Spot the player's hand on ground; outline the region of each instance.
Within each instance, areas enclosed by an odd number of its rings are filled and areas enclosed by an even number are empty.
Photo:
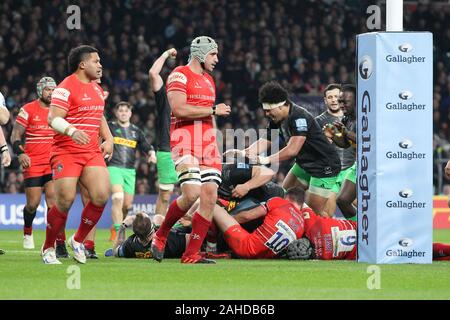
[[[31,161],[28,155],[24,153],[23,153],[19,155],[18,159],[20,164],[23,169],[26,169],[30,167],[31,165]]]
[[[450,179],[450,160],[449,160],[446,165],[445,168],[445,175],[447,179]]]
[[[4,151],[6,152],[1,153],[1,162],[4,167],[8,167],[11,163],[11,157],[9,151]]]
[[[72,134],[71,138],[74,142],[80,145],[85,145],[89,143],[90,142],[90,138],[88,134],[85,132],[81,130],[77,130]]]
[[[153,163],[151,164],[156,164],[157,160],[155,151],[153,150],[149,152],[148,157],[148,162],[149,164]]]
[[[231,112],[231,108],[230,106],[223,103],[221,103],[216,105],[216,115],[221,116],[228,116]]]
[[[105,140],[101,145],[101,149],[104,159],[107,159],[105,160],[110,161],[113,155],[113,151],[114,147],[113,141]]]
[[[232,191],[232,196],[236,198],[241,198],[248,194],[248,192],[251,190],[244,184],[238,184]]]

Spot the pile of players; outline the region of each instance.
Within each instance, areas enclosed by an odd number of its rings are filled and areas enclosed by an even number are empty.
[[[32,223],[44,189],[48,208],[46,238],[41,250],[42,261],[47,264],[60,264],[59,258],[69,257],[65,245],[65,223],[79,187],[82,192],[84,206],[79,227],[74,235],[67,241],[73,252],[73,258],[80,263],[86,263],[86,258],[96,257],[94,249],[94,229],[112,192],[114,229],[117,233],[114,247],[108,254],[120,257],[150,257],[160,262],[166,257],[180,257],[182,263],[215,263],[214,258],[229,257],[228,251],[239,258],[272,258],[276,257],[330,259],[355,259],[357,231],[355,201],[356,196],[355,131],[355,86],[331,84],[325,89],[324,98],[327,110],[316,119],[305,109],[291,101],[287,92],[278,82],[270,81],[259,89],[259,100],[269,121],[266,134],[243,150],[232,149],[220,155],[215,133],[215,116],[225,117],[231,114],[231,107],[223,103],[216,104],[216,90],[211,73],[219,61],[217,44],[211,37],[202,36],[192,40],[188,65],[174,68],[165,84],[159,74],[166,60],[177,55],[175,48],[165,51],[155,62],[149,71],[150,84],[158,107],[158,141],[156,154],[140,129],[130,123],[132,106],[124,101],[116,106],[117,121],[108,124],[103,114],[107,95],[100,86],[102,67],[98,50],[85,45],[72,49],[68,56],[69,76],[58,85],[48,76],[37,82],[38,99],[20,109],[10,141],[24,171],[27,203],[24,209],[24,247],[33,248]],[[126,217],[133,200],[135,177],[134,165],[136,147],[148,154],[150,161],[158,163],[160,194],[155,222],[142,213],[132,217]],[[278,163],[294,159],[295,163],[280,187],[271,181]],[[181,195],[168,206],[168,200],[176,182],[180,185]],[[435,251],[448,258],[450,247],[437,243]],[[348,220],[332,218],[337,204]],[[125,229],[131,225],[135,234],[125,240]],[[10,160],[1,146],[4,164]],[[283,147],[276,148],[280,140]]]

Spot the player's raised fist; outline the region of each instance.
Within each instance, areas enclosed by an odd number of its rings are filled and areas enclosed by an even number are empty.
[[[89,143],[90,142],[90,138],[88,134],[81,130],[76,130],[72,135],[71,137],[74,142],[80,145],[84,145]]]
[[[221,116],[228,116],[231,112],[231,108],[230,106],[223,103],[219,103],[221,104],[216,105],[216,115]]]
[[[175,48],[171,48],[171,49],[166,50],[163,54],[166,59],[168,58],[175,59],[177,55],[177,50]]]

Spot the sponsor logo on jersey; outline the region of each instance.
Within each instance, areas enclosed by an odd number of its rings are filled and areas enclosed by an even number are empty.
[[[179,82],[185,85],[187,84],[187,76],[180,72],[173,72],[173,73],[169,75],[167,82],[169,84],[171,84],[173,82]]]
[[[18,116],[24,118],[22,119],[28,120],[29,116],[29,114],[22,108],[21,108],[18,114]]]
[[[52,98],[59,99],[67,102],[69,98],[71,92],[64,88],[57,88],[53,91],[52,96]]]
[[[298,119],[296,119],[295,122],[296,127],[298,131],[307,131],[307,123],[306,119],[302,118]]]
[[[114,137],[114,144],[127,146],[132,148],[136,148],[137,142],[138,141],[129,140],[124,138],[118,137]]]

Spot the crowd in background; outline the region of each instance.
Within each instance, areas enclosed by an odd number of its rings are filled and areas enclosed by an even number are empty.
[[[258,87],[265,82],[276,78],[292,93],[293,100],[301,105],[312,97],[321,97],[323,88],[330,83],[354,83],[356,34],[366,32],[366,9],[371,1],[326,1],[288,0],[284,1],[256,0],[241,1],[181,0],[136,0],[118,1],[82,0],[78,2],[81,15],[81,30],[68,30],[66,23],[69,15],[66,11],[71,1],[52,0],[43,5],[31,0],[18,1],[5,0],[0,3],[0,90],[5,97],[7,106],[11,112],[11,121],[3,128],[8,140],[20,107],[36,98],[35,83],[43,76],[51,76],[59,83],[67,76],[66,57],[71,48],[83,43],[92,45],[99,49],[103,68],[102,87],[111,93],[106,102],[107,115],[110,119],[112,107],[121,100],[129,101],[134,107],[134,114],[131,121],[143,129],[150,141],[155,140],[155,100],[149,87],[147,72],[154,60],[168,47],[178,48],[178,59],[168,62],[162,73],[164,79],[175,66],[187,64],[190,41],[198,35],[208,35],[216,39],[219,45],[219,62],[213,74],[217,90],[217,101],[232,105],[232,115],[225,119],[218,119],[219,130],[234,129],[265,128],[267,121],[257,101]],[[434,130],[435,157],[450,158],[450,76],[450,5],[423,4],[405,6],[405,30],[427,30],[434,34]],[[136,194],[155,193],[157,180],[156,166],[147,164],[143,156],[136,165],[137,171]],[[4,171],[0,181],[0,192],[11,193],[23,192],[23,176],[16,158],[10,168]],[[313,103],[307,108],[316,116],[325,109],[322,103]],[[281,170],[276,179],[282,181],[285,171]]]

